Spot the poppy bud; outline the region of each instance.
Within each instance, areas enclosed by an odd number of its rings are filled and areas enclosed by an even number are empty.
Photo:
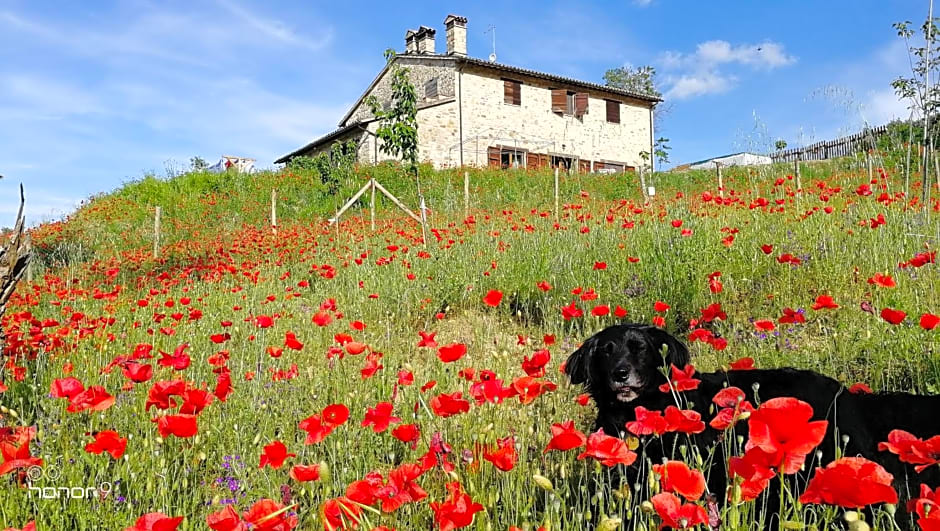
[[[551,481],[547,478],[541,475],[537,474],[533,474],[532,478],[536,485],[545,490],[550,492],[554,492],[554,487]]]
[[[605,517],[600,523],[596,529],[599,531],[613,531],[621,528],[622,521],[620,518]]]
[[[656,511],[653,505],[650,501],[646,500],[641,503],[640,508],[643,513],[648,514],[652,514]]]

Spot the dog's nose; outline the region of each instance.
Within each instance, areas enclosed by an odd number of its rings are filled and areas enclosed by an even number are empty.
[[[615,369],[612,374],[615,381],[623,382],[627,380],[629,376],[629,371],[626,369]]]

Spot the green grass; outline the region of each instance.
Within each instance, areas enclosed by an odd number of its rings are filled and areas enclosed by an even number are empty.
[[[617,318],[590,316],[595,304],[624,307],[631,321],[650,322],[655,301],[667,301],[666,328],[683,337],[701,309],[718,301],[729,317],[711,328],[729,341],[725,351],[693,343],[695,366],[709,371],[749,355],[762,367],[796,366],[819,370],[849,384],[862,380],[876,389],[936,392],[940,382],[937,330],[923,331],[916,323],[922,312],[940,313],[936,296],[940,278],[936,264],[900,269],[897,264],[938,245],[937,213],[853,193],[868,177],[849,160],[803,167],[803,192],[797,193],[787,167],[725,171],[725,187],[743,200],[727,207],[701,200],[702,191],[718,195],[712,172],[658,174],[651,179],[658,195],[644,208],[635,176],[562,176],[559,220],[555,221],[552,174],[471,170],[472,223],[463,216],[463,172],[421,170],[421,184],[432,211],[427,245],[420,241],[421,229],[380,198],[378,228],[370,231],[367,200],[353,209],[336,229],[323,222],[372,175],[408,205],[417,205],[414,182],[392,167],[362,168],[337,196],[328,196],[316,176],[287,173],[185,175],[169,181],[148,178],[96,199],[64,222],[39,227],[33,235],[43,266],[32,285],[21,286],[4,326],[16,344],[16,331],[35,338],[0,375],[9,390],[0,395],[4,424],[37,426],[33,452],[62,473],[42,485],[81,486],[121,482],[116,494],[102,501],[34,499],[8,475],[0,477],[0,524],[21,526],[35,517],[40,529],[123,528],[148,511],[187,516],[182,529],[205,529],[205,516],[233,498],[239,513],[261,498],[280,500],[287,484],[303,529],[319,527],[319,507],[365,475],[418,459],[436,431],[453,447],[454,473],[432,470],[418,480],[433,501],[445,498],[445,482],[457,480],[484,509],[472,528],[577,529],[594,514],[629,514],[628,528],[645,530],[656,521],[638,508],[654,483],[627,497],[587,486],[593,475],[609,485],[603,466],[575,459],[577,452],[544,452],[552,423],[572,419],[583,432],[591,428],[594,412],[573,402],[581,390],[567,385],[557,368],[580,341]],[[560,387],[530,403],[483,404],[453,418],[432,415],[427,404],[437,393],[470,390],[459,369],[492,370],[507,383],[522,375],[521,359],[541,348],[546,334],[557,337],[546,378]],[[208,357],[227,350],[234,391],[225,403],[217,400],[200,414],[198,437],[160,439],[145,404],[152,381],[180,378],[211,390],[217,381]],[[193,365],[181,373],[154,365],[154,379],[125,391],[121,368],[100,372],[116,356],[129,354],[137,344],[153,344],[155,358],[187,342]],[[65,413],[66,400],[48,397],[51,381],[65,377],[66,363],[85,385],[103,385],[118,401],[103,412]],[[422,437],[417,450],[359,425],[367,408],[393,400],[395,416],[421,425]],[[348,405],[351,419],[319,444],[306,446],[298,422],[332,403]],[[471,467],[463,455],[513,434],[521,458],[512,472],[500,472],[486,461]],[[347,333],[384,355],[375,377],[361,378],[366,354],[329,361],[326,354],[337,333]],[[433,514],[425,500],[384,516],[368,513],[370,524],[405,529],[430,528]],[[109,429],[129,439],[124,458],[86,454],[87,432]],[[433,349],[417,348],[418,331],[436,331],[438,344],[466,343],[468,356],[454,364],[441,364]],[[257,469],[263,445],[281,439],[296,456],[281,470]],[[805,309],[807,323],[759,333],[751,321],[779,318],[784,307]],[[288,478],[289,465],[322,463],[331,473],[319,482],[300,484]],[[896,327],[859,308],[862,301],[907,311],[907,319]],[[343,316],[324,328],[313,325],[310,317],[329,298]],[[163,207],[160,259],[152,259],[153,206]],[[271,358],[267,346],[283,346],[286,331],[295,331],[304,348]],[[795,507],[794,519],[840,518],[840,511]],[[833,295],[840,309],[816,311],[809,308],[820,293]],[[279,228],[273,235],[269,222],[271,189],[277,189]],[[893,275],[898,285],[890,290],[866,282],[877,272]],[[505,293],[498,308],[485,307],[481,297],[493,288]],[[415,385],[394,390],[399,369],[414,371]],[[560,309],[576,300],[583,318],[564,320]],[[38,320],[57,320],[36,335],[23,311]],[[275,316],[275,325],[261,330],[252,323],[255,315]],[[296,378],[272,382],[272,370],[288,371],[296,363]],[[192,321],[179,302],[184,296],[203,316]],[[554,492],[537,488],[534,473],[551,479]],[[572,289],[595,290],[598,299],[582,302]],[[800,266],[777,263],[782,252],[802,258]],[[720,270],[721,293],[709,291],[709,276]],[[228,331],[232,338],[219,346],[209,336]],[[27,368],[22,382],[13,377],[12,364]],[[898,176],[888,175],[889,190],[896,193]],[[367,325],[362,333],[349,328],[356,319]],[[425,393],[417,388],[433,379],[438,385]],[[748,208],[760,196],[770,205]],[[553,286],[549,292],[536,287],[543,279]],[[879,213],[886,224],[868,228]]]

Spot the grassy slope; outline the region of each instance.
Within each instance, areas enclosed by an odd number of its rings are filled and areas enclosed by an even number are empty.
[[[726,351],[693,344],[696,364],[706,370],[749,355],[761,366],[792,365],[820,369],[848,383],[864,380],[874,388],[934,391],[940,380],[936,333],[917,327],[920,313],[936,312],[937,266],[899,269],[897,264],[936,244],[936,212],[929,224],[902,200],[883,204],[853,191],[868,178],[837,164],[804,169],[802,194],[781,168],[764,172],[728,171],[725,188],[743,199],[725,207],[702,201],[703,190],[718,195],[709,172],[656,176],[658,195],[651,206],[641,207],[636,182],[620,177],[575,176],[562,179],[563,216],[555,223],[550,174],[473,171],[473,221],[463,219],[462,173],[423,172],[434,231],[424,256],[418,226],[384,209],[374,234],[361,209],[335,232],[321,221],[339,205],[307,176],[274,173],[251,176],[191,174],[166,182],[148,179],[99,198],[65,222],[40,228],[34,235],[49,275],[22,291],[13,311],[58,321],[38,347],[25,348],[37,358],[18,360],[30,376],[19,383],[7,371],[0,380],[10,387],[0,398],[25,424],[38,425],[45,459],[64,458],[62,484],[98,477],[123,480],[122,501],[109,503],[106,517],[90,502],[24,501],[23,492],[8,484],[0,505],[0,524],[21,525],[32,516],[54,529],[107,519],[106,527],[120,527],[151,509],[187,516],[187,526],[200,529],[211,502],[234,497],[240,510],[261,497],[280,499],[280,484],[290,484],[304,525],[314,525],[319,505],[371,470],[387,471],[394,463],[413,460],[426,450],[431,434],[440,430],[459,455],[513,434],[522,459],[511,473],[460,465],[456,474],[470,494],[488,508],[477,523],[498,528],[544,521],[568,529],[592,509],[578,490],[594,468],[570,455],[543,454],[551,423],[573,418],[585,429],[592,414],[571,401],[578,391],[564,386],[530,404],[474,405],[470,413],[442,419],[429,413],[428,402],[438,392],[469,391],[470,384],[455,374],[465,366],[492,370],[507,383],[523,374],[518,364],[554,334],[547,378],[561,384],[556,368],[583,337],[617,318],[590,316],[595,305],[623,306],[632,320],[650,322],[655,300],[668,301],[667,326],[680,334],[707,304],[720,303],[729,318],[710,327],[729,341]],[[229,353],[235,393],[201,413],[198,439],[159,438],[144,407],[150,382],[123,391],[120,370],[100,374],[110,360],[143,342],[167,353],[186,342],[194,364],[181,373],[154,365],[156,381],[178,377],[213,388],[216,377],[206,359],[223,348]],[[417,451],[359,425],[366,409],[391,398],[398,370],[413,370],[417,386],[402,389],[394,400],[396,416],[421,425],[423,439]],[[66,362],[86,385],[99,384],[118,397],[117,405],[101,413],[67,414],[64,400],[44,396],[53,378],[62,378]],[[286,470],[256,469],[261,447],[278,438],[299,456],[290,463],[326,463],[333,475],[319,484],[299,485],[287,479]],[[351,420],[319,445],[305,446],[297,422],[336,401],[350,406]],[[382,371],[363,380],[364,355],[328,362],[325,354],[339,332],[349,333],[381,354]],[[127,456],[119,461],[82,452],[87,430],[114,429],[130,439]],[[436,331],[439,344],[467,343],[468,358],[445,366],[429,350],[415,348],[419,331]],[[401,529],[427,527],[431,511],[422,503],[373,520]],[[364,169],[407,203],[416,204],[413,184],[388,168]],[[760,333],[751,321],[778,318],[784,307],[804,309],[809,322]],[[895,327],[858,308],[861,301],[908,311],[907,321]],[[151,260],[152,206],[164,207],[161,259]],[[324,328],[311,325],[311,315],[330,297],[343,316]],[[305,347],[272,359],[266,347],[283,345],[286,331],[295,332]],[[434,471],[420,481],[434,499],[442,500],[446,475]],[[266,225],[272,187],[278,189],[280,225],[275,236]],[[556,481],[557,492],[532,495],[531,474],[541,473]],[[832,294],[842,308],[830,311],[809,309],[819,294]],[[878,288],[865,281],[879,271],[894,276],[897,288]],[[480,299],[491,288],[505,293],[500,307],[487,308]],[[610,513],[637,502],[608,497],[599,510]],[[566,321],[559,309],[574,302],[587,315]],[[296,378],[273,382],[271,376],[297,363]],[[255,315],[273,315],[275,326],[262,329],[253,324]],[[709,291],[709,275],[721,271],[722,293]],[[802,258],[798,267],[774,259],[785,252]],[[233,476],[239,485],[233,493],[216,480]],[[220,346],[208,336],[227,331],[233,337]],[[349,196],[363,181],[344,183],[342,196]],[[429,379],[439,382],[431,392],[415,389]],[[349,328],[354,319],[367,324],[361,333]],[[10,332],[30,328],[7,319]],[[201,319],[187,318],[190,307],[202,311]],[[236,455],[246,466],[225,467]],[[548,292],[536,287],[542,279],[554,287]],[[887,223],[869,228],[880,213]],[[896,177],[884,183],[896,193]],[[60,343],[49,338],[65,328]],[[581,297],[592,288],[597,299]],[[183,296],[193,300],[180,311]],[[760,246],[775,246],[767,256]]]

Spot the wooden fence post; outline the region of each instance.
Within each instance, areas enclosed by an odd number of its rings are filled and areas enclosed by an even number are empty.
[[[26,242],[26,253],[31,256],[27,263],[27,268],[26,275],[27,283],[33,283],[33,267],[34,259],[32,251],[31,239],[27,237]]]
[[[272,233],[277,235],[277,226],[276,203],[276,189],[272,188],[271,197],[271,219]]]
[[[872,158],[870,153],[866,153],[867,167],[867,168],[869,183],[873,180]]]
[[[469,172],[465,170],[464,175],[464,202],[465,218],[469,216]]]
[[[557,166],[554,170],[554,198],[555,214],[555,218],[556,222],[560,219],[559,204],[559,169]]]
[[[802,190],[801,180],[800,159],[801,157],[799,153],[798,153],[796,158],[794,162],[795,166],[795,175],[797,186],[797,190]]]
[[[376,189],[374,183],[374,178],[370,178],[371,190],[370,206],[371,222],[371,229],[374,233],[375,229],[375,199]]]
[[[719,162],[715,162],[717,175],[718,187],[719,196],[723,198],[724,196],[723,178],[721,170],[721,166]]]
[[[639,169],[639,175],[641,187],[641,191],[644,202],[644,204],[648,202],[647,190],[646,186],[644,172],[645,174],[645,169],[642,165]]]
[[[153,254],[153,258],[158,258],[159,256],[160,225],[161,221],[161,209],[160,205],[155,207],[154,230],[154,239]]]

